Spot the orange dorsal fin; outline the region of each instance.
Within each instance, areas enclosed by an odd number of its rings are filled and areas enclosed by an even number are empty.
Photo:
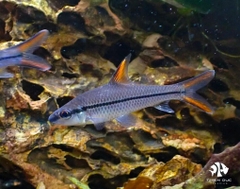
[[[118,67],[110,81],[110,83],[129,83],[128,72],[128,65],[130,61],[131,55],[130,53],[128,56],[124,58],[124,59]]]

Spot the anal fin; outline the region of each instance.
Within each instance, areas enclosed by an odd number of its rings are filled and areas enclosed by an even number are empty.
[[[122,126],[127,127],[134,126],[136,123],[136,119],[137,121],[136,117],[130,114],[126,115],[124,115],[119,117],[116,119]]]
[[[166,101],[154,107],[157,109],[161,111],[163,111],[169,113],[174,113],[174,110],[173,109],[169,107],[169,101]]]
[[[93,125],[95,126],[95,127],[98,131],[103,129],[104,127],[104,123],[98,123]]]

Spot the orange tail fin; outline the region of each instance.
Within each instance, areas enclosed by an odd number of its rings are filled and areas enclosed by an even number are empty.
[[[49,34],[48,30],[42,30],[27,40],[13,47],[9,48],[9,50],[17,52],[22,53],[23,57],[20,63],[19,62],[19,66],[22,66],[34,68],[44,71],[45,71],[51,68],[51,66],[47,61],[40,57],[32,54],[32,52],[42,44],[47,38]]]
[[[209,83],[213,78],[215,74],[215,71],[213,70],[209,70],[195,77],[185,81],[184,81],[179,84],[182,84],[185,90],[185,94],[183,97],[184,100],[188,103],[199,108],[200,109],[210,114],[212,114],[214,110],[212,106],[202,97],[196,93],[197,90],[203,87]]]

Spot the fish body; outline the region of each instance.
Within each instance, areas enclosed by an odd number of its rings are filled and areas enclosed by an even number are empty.
[[[34,50],[40,46],[47,38],[49,34],[48,30],[42,30],[27,40],[15,46],[2,50],[0,50],[0,70],[1,68],[0,74],[0,78],[8,78],[13,77],[13,75],[5,70],[6,67],[11,66],[20,66],[29,67],[41,70],[41,71],[45,71],[51,68],[51,66],[47,61],[40,57],[32,54]]]
[[[137,84],[130,81],[127,75],[127,66],[131,56],[127,56],[122,62],[108,84],[102,86],[86,92],[78,96],[57,110],[49,117],[49,121],[54,124],[63,125],[79,125],[94,124],[99,129],[101,129],[104,122],[109,121],[116,118],[118,122],[124,126],[134,125],[134,119],[130,114],[130,113],[144,108],[153,106],[158,109],[170,113],[174,112],[168,105],[168,101],[173,100],[180,100],[185,101],[209,113],[213,113],[213,109],[209,103],[200,96],[195,93],[196,91],[204,86],[211,81],[215,74],[214,70],[207,71],[197,76],[182,82],[170,85],[165,85],[161,86],[155,85],[151,85]]]

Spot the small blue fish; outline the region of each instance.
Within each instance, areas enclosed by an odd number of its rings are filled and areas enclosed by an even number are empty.
[[[81,94],[51,114],[48,120],[54,124],[70,126],[79,125],[94,124],[97,129],[102,129],[104,124],[102,123],[115,119],[123,126],[134,126],[136,120],[130,113],[144,108],[153,106],[158,109],[170,113],[174,112],[168,105],[168,101],[173,100],[181,100],[189,103],[208,113],[212,113],[213,109],[210,104],[195,92],[210,82],[213,78],[215,74],[214,70],[205,71],[205,72],[197,76],[182,82],[170,85],[165,85],[161,86],[155,85],[146,85],[134,83],[130,81],[127,74],[128,64],[130,60],[130,56],[127,56],[121,63],[108,84],[102,86]]]
[[[5,68],[9,66],[21,66],[34,68],[38,69],[42,71],[45,71],[51,68],[51,66],[47,61],[40,57],[32,54],[32,52],[42,44],[47,38],[49,34],[48,30],[42,30],[27,40],[15,46],[2,50],[0,50],[0,70],[1,68],[0,74],[0,78],[9,78],[13,77],[13,74],[7,72]]]

